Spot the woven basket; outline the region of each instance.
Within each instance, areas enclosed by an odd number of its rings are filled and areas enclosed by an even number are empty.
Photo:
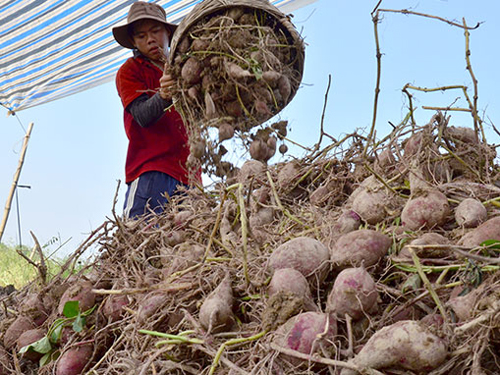
[[[245,12],[251,12],[258,11],[260,15],[264,13],[266,21],[271,19],[275,25],[279,25],[280,33],[286,37],[286,44],[290,47],[291,55],[291,59],[286,63],[293,68],[294,73],[290,95],[285,103],[280,104],[281,108],[274,108],[274,113],[269,118],[273,116],[287,105],[295,95],[302,79],[304,63],[304,44],[302,38],[286,15],[266,0],[205,0],[195,6],[189,15],[184,18],[179,25],[172,39],[169,60],[170,64],[173,65],[180,60],[175,58],[181,53],[178,50],[179,45],[185,37],[187,38],[193,27],[204,22],[233,8],[239,7],[244,9]],[[182,102],[182,100],[178,100],[179,105],[188,105]],[[259,124],[252,123],[248,128]],[[264,122],[261,117],[258,122],[260,123]],[[187,119],[199,121],[203,119]]]

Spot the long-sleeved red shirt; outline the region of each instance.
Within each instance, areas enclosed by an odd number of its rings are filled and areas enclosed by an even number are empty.
[[[140,55],[128,59],[119,69],[116,76],[116,86],[124,108],[124,122],[126,132],[129,142],[125,168],[126,176],[126,183],[130,183],[143,173],[149,171],[159,171],[167,174],[185,184],[189,184],[189,180],[186,162],[189,152],[188,139],[185,127],[180,115],[174,108],[170,108],[153,124],[147,127],[142,127],[135,121],[130,113],[125,110],[130,103],[144,93],[151,97],[159,89],[159,80],[162,75],[162,71],[150,62]]]

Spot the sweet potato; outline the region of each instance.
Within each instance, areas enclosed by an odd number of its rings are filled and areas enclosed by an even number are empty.
[[[409,244],[415,253],[421,258],[443,258],[452,254],[450,248],[445,248],[441,245],[448,245],[449,241],[447,238],[437,233],[431,232],[430,233],[426,233],[419,237],[413,240]],[[409,246],[407,244],[394,259],[401,261],[412,261],[412,257],[409,250]]]
[[[50,313],[41,297],[38,293],[29,293],[23,300],[22,305],[19,310],[21,314],[28,316],[32,319],[37,326],[41,326],[47,319]]]
[[[37,329],[33,329],[26,331],[19,336],[16,343],[18,352],[22,348],[31,344],[32,344],[41,339],[45,336],[45,330],[38,328]],[[23,353],[22,357],[32,361],[36,361],[40,359],[43,355],[42,353],[39,353],[31,349]]]
[[[402,225],[405,229],[412,230],[418,230],[424,228],[433,228],[441,225],[445,223],[448,217],[450,210],[447,198],[443,193],[435,189],[431,189],[422,193],[422,195],[409,199],[405,205],[401,214]]]
[[[485,241],[490,240],[495,240],[500,241],[500,216],[498,216],[488,220],[463,236],[458,243],[459,245],[467,247],[474,247],[478,246]]]
[[[307,237],[299,237],[284,243],[274,250],[269,259],[269,266],[274,270],[285,268],[292,268],[298,271],[307,278],[310,283],[318,282],[321,283],[327,275],[329,270],[329,251],[321,242],[315,239]]]
[[[60,300],[58,308],[58,313],[62,315],[65,304],[69,301],[78,301],[80,311],[86,311],[94,306],[95,302],[96,295],[92,292],[93,286],[91,282],[84,280],[73,285],[65,291]]]
[[[202,70],[202,66],[200,61],[194,57],[190,57],[184,64],[181,71],[181,76],[186,84],[191,85],[198,83],[201,79],[200,75]]]
[[[463,292],[463,287],[456,291],[452,291],[449,299],[446,304],[452,310],[459,321],[466,321],[473,317],[477,310],[477,303],[481,296],[484,291],[484,284],[481,284],[478,288],[474,289],[463,296],[459,294]]]
[[[32,319],[22,315],[19,315],[9,327],[6,331],[3,338],[3,344],[6,349],[9,350],[15,345],[17,340],[20,335],[29,330],[37,328]]]
[[[103,315],[107,318],[109,322],[115,322],[119,320],[122,316],[123,312],[124,312],[123,307],[129,304],[129,300],[127,295],[111,295],[107,297],[103,305],[102,310]]]
[[[345,269],[338,274],[334,282],[333,287],[328,296],[327,305],[327,311],[336,314],[339,318],[343,318],[347,314],[354,319],[358,319],[368,313],[373,312],[378,298],[378,294],[374,280],[364,268],[360,267]]]
[[[228,123],[223,123],[219,125],[218,130],[218,136],[219,142],[221,142],[225,140],[230,139],[234,136],[234,132],[235,130],[233,126]]]
[[[230,328],[234,321],[234,317],[232,311],[233,304],[234,302],[230,276],[226,275],[222,281],[206,298],[200,308],[199,317],[200,324],[209,332],[212,333],[220,332]]]
[[[266,165],[260,161],[254,160],[247,160],[242,166],[239,172],[238,178],[239,182],[247,182],[254,178],[261,178],[265,175]]]
[[[391,367],[401,369],[405,369],[423,373],[428,372],[435,368],[443,362],[448,354],[447,345],[441,338],[429,332],[426,326],[420,322],[409,320],[401,321],[385,327],[376,332],[368,341],[357,355],[349,362],[361,368],[365,368],[382,369]],[[353,375],[359,373],[349,369],[343,369],[340,375]]]
[[[359,215],[355,211],[351,210],[345,210],[339,217],[333,227],[334,231],[341,235],[351,232],[358,229],[361,224],[361,219]]]
[[[277,329],[273,341],[278,345],[285,348],[295,350],[305,354],[313,354],[317,352],[321,352],[321,347],[329,347],[337,333],[337,324],[336,320],[327,314],[318,312],[304,312],[291,318],[284,324]],[[295,365],[299,365],[304,360],[288,357],[288,360]]]
[[[386,188],[377,180],[372,175],[366,180],[370,180],[364,183],[354,192],[355,196],[352,202],[352,209],[366,222],[373,225],[379,223],[387,217],[387,213],[386,209],[390,206],[391,197],[386,190]]]
[[[306,278],[297,270],[290,268],[284,268],[282,269],[277,269],[274,273],[268,287],[268,293],[270,297],[280,292],[291,293],[302,300],[306,309],[311,310],[315,310],[315,308],[310,288]]]
[[[151,292],[142,298],[139,302],[139,306],[137,314],[137,320],[140,324],[145,322],[160,309],[160,307],[164,305],[167,300],[169,296],[158,292]]]
[[[483,204],[479,200],[472,198],[466,198],[456,207],[455,212],[455,219],[458,225],[462,226],[466,228],[471,228],[476,227],[487,219],[487,211]]]
[[[70,348],[62,353],[57,362],[56,369],[56,375],[80,375],[86,366],[92,358],[93,348],[90,344],[81,345],[77,345]]]
[[[362,229],[350,232],[341,236],[330,250],[330,258],[334,268],[341,269],[352,267],[357,267],[361,266],[368,267],[376,264],[386,254],[392,243],[391,238],[380,232],[368,229]]]

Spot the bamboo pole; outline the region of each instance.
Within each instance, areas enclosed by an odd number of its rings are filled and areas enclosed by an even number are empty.
[[[0,225],[0,243],[4,232],[11,207],[12,201],[18,182],[21,171],[23,165],[28,143],[34,123],[30,123],[24,139],[20,157],[19,160],[17,169],[14,175],[14,178],[9,195],[8,196],[4,211],[3,219]]]

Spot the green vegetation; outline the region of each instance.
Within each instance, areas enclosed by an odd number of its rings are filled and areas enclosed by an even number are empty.
[[[18,247],[11,246],[0,243],[0,286],[4,287],[10,284],[14,285],[17,290],[21,288],[36,278],[38,272],[36,268],[20,255],[16,251]],[[55,258],[45,259],[48,269],[48,273],[49,277],[56,274],[60,268],[61,261]],[[30,249],[23,247],[22,250],[23,254],[35,263],[38,263],[40,258],[38,254]]]

